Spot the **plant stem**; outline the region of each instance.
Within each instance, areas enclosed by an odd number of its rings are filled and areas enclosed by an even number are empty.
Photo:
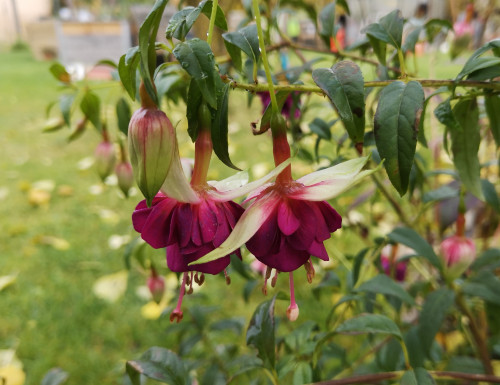
[[[453,288],[456,293],[456,302],[457,306],[462,313],[468,318],[470,328],[474,341],[476,345],[477,353],[479,357],[483,364],[486,374],[493,375],[494,371],[492,365],[491,360],[486,341],[486,336],[482,332],[476,322],[474,316],[467,305],[464,297],[462,292],[454,286]]]
[[[275,94],[275,91],[268,60],[266,50],[263,32],[262,28],[260,12],[259,7],[259,0],[252,0],[253,9],[255,16],[260,50],[268,84],[262,91],[268,91],[270,95],[271,100],[271,104],[273,113],[278,114],[279,110]]]
[[[402,50],[400,49],[397,50],[401,71],[401,77],[405,77],[407,76],[405,64],[405,58]]]
[[[212,9],[210,17],[208,34],[207,37],[207,42],[209,46],[211,46],[216,17],[218,6],[218,0],[211,0],[213,1],[212,5]]]
[[[291,85],[279,85],[255,84],[239,83],[235,82],[226,76],[222,76],[221,79],[225,82],[230,84],[234,88],[243,89],[251,92],[268,91],[272,90],[277,92],[282,91],[310,92],[324,94],[324,92],[319,87],[311,85],[299,85],[295,84]],[[478,88],[496,90],[500,90],[500,82],[482,81],[473,81],[465,80],[456,82],[452,80],[423,79],[419,80],[415,79],[417,81],[424,87],[437,88],[444,86],[449,87],[454,86],[468,88]],[[398,80],[388,80],[386,81],[369,81],[364,83],[365,88],[374,87],[384,87]]]

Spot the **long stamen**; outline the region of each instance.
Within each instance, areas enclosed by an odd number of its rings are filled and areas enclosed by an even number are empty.
[[[293,322],[294,321],[298,318],[299,314],[299,309],[297,303],[296,305],[294,290],[293,272],[289,273],[290,295],[290,305],[287,310],[287,316],[289,320]]]
[[[276,268],[275,273],[275,275],[273,277],[271,282],[271,286],[274,288],[276,285],[279,272]]]
[[[176,308],[173,311],[170,316],[170,322],[174,322],[174,319],[178,324],[183,318],[183,313],[181,309],[183,297],[185,293],[185,287],[187,279],[188,273],[184,272],[182,281],[180,289],[180,292]]]
[[[191,271],[189,279],[189,288],[187,292],[188,296],[189,295],[193,293],[193,275],[194,273],[195,272]]]
[[[304,265],[305,268],[307,273],[307,277],[308,283],[312,283],[312,281],[315,275],[315,270],[311,259],[309,259]]]
[[[224,273],[227,286],[228,285],[230,285],[231,281],[231,279],[228,274],[226,270],[227,269],[224,269]]]

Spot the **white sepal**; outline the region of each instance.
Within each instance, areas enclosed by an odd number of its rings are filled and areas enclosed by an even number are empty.
[[[208,181],[207,183],[214,188],[220,192],[225,192],[234,189],[239,188],[247,184],[249,180],[249,176],[247,171],[241,171],[227,178],[220,181]]]
[[[347,179],[352,178],[362,170],[363,166],[368,162],[369,157],[362,157],[354,159],[343,162],[331,167],[310,173],[299,179],[297,181],[307,186],[313,185],[322,182],[329,182],[333,180],[340,179]]]

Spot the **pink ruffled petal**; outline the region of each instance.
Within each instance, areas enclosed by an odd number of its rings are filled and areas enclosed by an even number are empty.
[[[288,240],[283,237],[280,247],[279,252],[275,254],[267,254],[256,258],[263,263],[270,267],[275,268],[281,272],[287,272],[294,271],[305,263],[306,263],[310,256],[307,251],[303,251],[297,250],[286,241]]]
[[[199,210],[198,215],[200,230],[203,243],[207,243],[212,241],[216,233],[217,229],[217,218],[215,213],[211,209],[207,203],[207,201],[203,201],[199,206]]]
[[[193,214],[191,208],[192,206],[189,204],[180,204],[178,210],[178,236],[179,245],[181,248],[186,246],[191,239],[193,218]]]
[[[281,240],[281,235],[279,231],[277,220],[277,213],[273,212],[249,241],[246,244],[247,249],[256,257],[265,256],[266,254],[278,252]]]
[[[342,218],[334,208],[327,202],[323,201],[324,202],[318,202],[318,206],[328,226],[329,231],[331,233],[341,228],[342,222]]]
[[[296,250],[307,250],[316,237],[317,227],[317,220],[311,213],[315,211],[311,203],[304,201],[294,201],[292,206],[295,216],[300,219],[300,226],[295,233],[288,237],[288,241]]]
[[[282,200],[279,206],[277,218],[279,227],[282,233],[286,235],[290,235],[294,233],[298,229],[300,225],[300,221],[298,219],[294,214],[288,204],[286,200]]]
[[[191,240],[195,245],[200,246],[203,244],[202,238],[201,237],[201,233],[200,226],[198,218],[199,218],[199,205],[192,205],[192,209],[193,221],[191,229]]]

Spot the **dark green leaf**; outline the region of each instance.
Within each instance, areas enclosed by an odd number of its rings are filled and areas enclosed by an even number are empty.
[[[500,95],[489,94],[485,94],[485,107],[486,111],[489,121],[489,126],[497,146],[500,147]]]
[[[140,374],[160,382],[175,385],[184,385],[190,383],[187,371],[181,359],[173,352],[167,349],[159,347],[152,347],[142,355],[140,360],[127,361],[126,366],[126,371],[134,385],[140,385]]]
[[[498,213],[500,213],[500,200],[497,192],[494,185],[489,181],[486,179],[481,179],[481,184],[482,192],[486,202]]]
[[[383,68],[385,69],[386,64],[386,58],[387,44],[383,41],[376,38],[370,35],[367,35],[368,39],[369,42],[372,47],[374,52]]]
[[[435,337],[441,326],[449,309],[453,304],[455,299],[455,293],[451,290],[445,287],[443,287],[429,294],[426,298],[419,317],[419,322],[418,331],[423,350],[428,357]]]
[[[488,269],[493,270],[500,267],[500,249],[492,248],[494,249],[489,249],[485,251],[475,260],[471,266],[471,270],[478,271],[482,269]]]
[[[363,143],[364,138],[365,120],[364,87],[364,80],[359,67],[354,63],[350,61],[341,61],[333,66],[331,69],[318,69],[314,70],[312,75],[315,82],[327,95],[332,102],[350,137],[354,144]]]
[[[467,80],[476,81],[481,81],[490,80],[500,76],[500,64],[496,65],[495,65],[474,71],[469,75],[467,76]]]
[[[57,80],[62,82],[65,83],[70,83],[71,81],[71,77],[69,73],[68,73],[63,65],[59,63],[53,63],[49,69],[50,71]]]
[[[407,370],[401,378],[400,383],[402,385],[435,385],[435,382],[431,375],[423,368],[415,368],[417,369]]]
[[[297,385],[308,384],[312,382],[313,380],[313,374],[312,369],[310,364],[306,362],[300,362],[295,366],[293,376],[293,385]]]
[[[97,62],[96,65],[101,65],[108,66],[115,69],[118,69],[118,65],[113,61],[109,59],[102,59]]]
[[[58,385],[62,384],[66,381],[68,377],[68,373],[59,368],[54,368],[52,369],[46,373],[42,380],[41,385]]]
[[[392,184],[402,197],[407,190],[416,147],[419,123],[424,103],[424,93],[421,84],[413,80],[408,83],[397,81],[385,87],[381,93],[374,120],[374,130],[376,145],[381,158],[385,159],[384,167]]]
[[[246,53],[251,60],[256,64],[260,58],[259,41],[258,42],[257,28],[255,24],[252,24],[237,31],[228,33],[224,33],[222,36],[224,40],[226,47],[232,58],[235,62],[235,47]],[[241,64],[241,54],[239,60]],[[238,55],[236,53],[236,58]]]
[[[434,115],[438,120],[440,122],[444,125],[451,129],[461,130],[462,128],[456,119],[453,113],[451,106],[450,100],[449,98],[438,105],[434,111]]]
[[[158,105],[158,100],[156,92],[152,82],[153,81],[152,77],[156,66],[156,51],[155,44],[158,30],[165,7],[169,0],[156,0],[155,4],[139,29],[139,48],[141,60],[141,65],[140,67],[145,87],[153,101]]]
[[[256,309],[253,315],[246,333],[246,345],[255,347],[258,351],[257,356],[262,360],[265,367],[271,370],[275,368],[275,330],[274,309],[276,298],[276,294],[272,299],[261,303]]]
[[[427,40],[431,43],[432,43],[439,32],[443,29],[446,31],[453,30],[453,26],[450,21],[442,19],[432,19],[428,21],[427,21],[424,26],[426,30]]]
[[[335,330],[340,333],[351,333],[355,334],[364,333],[375,333],[392,335],[400,339],[402,339],[401,333],[397,325],[390,319],[384,315],[374,314],[364,314],[350,319],[344,322]]]
[[[485,300],[485,301],[500,305],[500,280],[492,271],[484,270],[476,275],[471,277],[466,281],[462,287],[463,292],[471,296],[479,297]]]
[[[356,285],[357,281],[358,281],[360,272],[363,264],[364,259],[366,255],[369,250],[369,248],[365,248],[361,250],[360,250],[356,256],[355,256],[352,269],[352,286]]]
[[[456,80],[462,80],[466,76],[472,73],[481,69],[485,69],[491,67],[496,66],[500,64],[500,58],[494,57],[477,57],[472,60],[468,60],[461,71],[457,76]]]
[[[391,278],[384,274],[380,274],[371,279],[367,281],[362,283],[355,291],[362,292],[369,292],[377,294],[378,293],[386,295],[390,295],[396,297],[410,305],[414,305],[415,303],[414,299],[397,283]]]
[[[369,25],[361,31],[366,33],[366,34],[393,46],[398,49],[400,49],[401,45],[404,20],[399,10],[396,10],[381,18],[378,23],[374,23]]]
[[[423,195],[422,202],[426,203],[439,201],[452,198],[459,196],[459,190],[450,186],[446,185],[438,188],[434,190],[427,192]]]
[[[317,135],[318,135],[319,138],[327,140],[331,140],[331,133],[329,124],[322,119],[320,118],[315,118],[309,125],[310,130]]]
[[[71,112],[71,108],[75,98],[75,94],[63,94],[60,96],[59,103],[61,112],[66,125],[69,127],[70,125]]]
[[[423,351],[422,352],[422,347],[420,342],[420,338],[418,334],[418,326],[413,326],[404,334],[404,342],[407,348],[409,355],[409,360],[412,367],[416,367],[423,366],[425,359],[425,355]]]
[[[201,106],[202,100],[202,95],[197,83],[195,79],[193,78],[190,83],[187,97],[187,101],[186,114],[188,122],[188,134],[193,142],[197,139],[199,129],[198,114],[199,107]]]
[[[466,100],[460,100],[453,109],[453,113],[457,122],[461,125],[461,130],[455,129],[450,129],[449,131],[452,143],[451,147],[453,156],[453,161],[462,182],[468,190],[478,198],[483,199],[480,180],[480,166],[478,156],[478,152],[481,139],[479,129],[479,114],[476,99],[470,99]]]
[[[131,110],[129,105],[124,98],[120,98],[117,102],[116,106],[116,110],[118,126],[119,130],[126,135],[128,135],[128,128],[131,117]]]
[[[189,6],[179,11],[172,16],[170,20],[166,29],[166,38],[168,39],[175,38],[183,41],[201,12],[201,8],[199,6],[195,7]]]
[[[417,41],[418,43],[419,36],[423,28],[424,27],[418,27],[409,33],[407,37],[405,39],[402,49],[403,52],[415,52],[415,48]]]
[[[386,236],[394,242],[400,243],[405,245],[414,250],[416,254],[421,256],[427,259],[432,265],[441,270],[441,262],[428,242],[412,229],[407,227],[398,227]]]
[[[125,89],[131,98],[135,101],[136,93],[136,78],[137,68],[139,64],[140,58],[139,47],[136,46],[129,49],[126,54],[121,56],[118,66],[118,71],[120,79]]]
[[[227,31],[228,29],[226,18],[222,9],[218,4],[215,21],[215,26],[216,26],[222,30]],[[210,19],[213,6],[213,1],[209,0],[203,0],[199,5],[202,9],[202,13]]]
[[[335,25],[336,17],[335,12],[336,4],[337,3],[333,2],[326,5],[320,12],[319,16],[320,28],[319,33],[328,47],[330,44],[330,38],[336,35]]]
[[[204,99],[213,109],[217,109],[216,86],[216,81],[218,74],[215,69],[215,63],[214,56],[210,47],[205,41],[195,38],[178,44],[173,51],[173,53],[182,66],[196,82],[202,94]]]
[[[94,126],[98,130],[100,131],[102,127],[100,115],[100,99],[93,91],[87,90],[80,104],[80,108],[83,113],[87,118]]]
[[[214,152],[221,161],[229,167],[239,170],[232,162],[229,156],[228,147],[228,104],[230,85],[225,83],[219,90],[217,94],[217,110],[215,111],[215,115],[212,121],[211,134]]]

